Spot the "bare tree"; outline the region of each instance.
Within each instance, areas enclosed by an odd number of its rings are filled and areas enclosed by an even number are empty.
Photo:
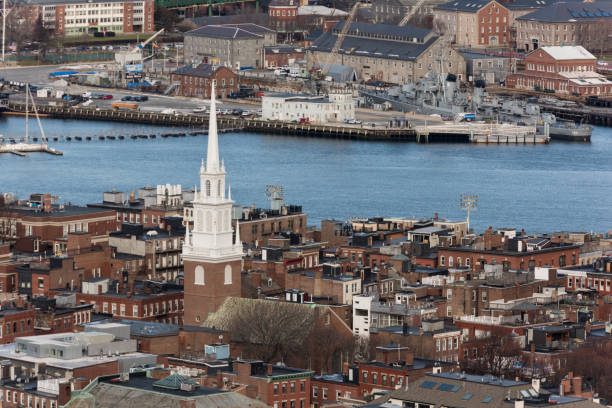
[[[331,324],[326,324],[319,318],[316,325],[309,335],[305,349],[308,353],[309,360],[307,365],[312,369],[322,372],[336,372],[341,370],[341,366],[340,362],[348,361],[352,361],[356,345],[356,338],[350,333],[338,332]]]
[[[523,360],[521,347],[513,338],[494,335],[486,338],[476,340],[473,344],[479,352],[476,358],[464,359],[461,363],[461,367],[464,371],[476,374],[491,374],[500,377],[512,377],[517,374],[519,365]]]
[[[315,318],[313,309],[305,305],[281,302],[254,300],[246,300],[237,303],[231,310],[231,315],[227,317],[227,325],[232,334],[232,338],[249,345],[249,349],[256,357],[265,361],[271,361],[275,359],[287,360],[291,354],[298,353],[303,350],[303,345],[314,326]]]
[[[559,380],[569,372],[573,372],[574,375],[583,377],[584,381],[592,386],[594,391],[598,393],[603,398],[609,401],[612,400],[612,371],[610,368],[612,365],[612,344],[608,341],[600,342],[589,342],[581,347],[570,352],[565,358],[564,364],[559,364],[560,368],[559,374],[557,380]]]

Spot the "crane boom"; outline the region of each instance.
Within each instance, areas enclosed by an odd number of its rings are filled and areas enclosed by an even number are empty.
[[[423,4],[426,0],[418,0],[417,2],[411,9],[404,17],[397,26],[401,26],[399,27],[405,26],[412,17],[416,12]]]
[[[145,41],[138,45],[138,48],[142,50],[143,48],[159,35],[166,29],[162,28],[150,37]]]
[[[334,59],[342,45],[344,39],[349,30],[352,23],[356,15],[360,5],[360,0],[357,0],[351,9],[337,38],[334,44],[328,57],[328,63],[325,67],[321,67],[321,74],[324,78],[331,69],[331,63]]]

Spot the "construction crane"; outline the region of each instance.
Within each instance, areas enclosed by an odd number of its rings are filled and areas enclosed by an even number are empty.
[[[330,70],[335,57],[338,53],[354,19],[361,4],[361,0],[357,0],[351,9],[337,38],[329,54],[327,59],[328,63],[323,66],[319,63],[321,71],[321,76],[323,80]]]
[[[137,47],[141,50],[143,50],[146,45],[147,45],[159,35],[163,33],[165,29],[163,28],[161,29],[155,33],[145,41],[141,42]]]
[[[411,9],[404,17],[400,22],[400,23],[397,25],[401,27],[406,25],[412,17],[417,11],[425,2],[427,0],[418,0],[417,2]]]

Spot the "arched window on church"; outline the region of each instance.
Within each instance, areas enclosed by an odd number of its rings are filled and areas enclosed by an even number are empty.
[[[224,274],[224,283],[225,285],[232,284],[232,269],[230,265],[226,265],[225,267]]]
[[[201,265],[197,265],[195,269],[194,284],[197,285],[205,285],[204,269]]]
[[[209,197],[211,196],[211,185],[210,180],[207,180],[206,183],[206,196]]]
[[[221,183],[220,179],[217,183],[217,196],[220,197],[221,197]]]

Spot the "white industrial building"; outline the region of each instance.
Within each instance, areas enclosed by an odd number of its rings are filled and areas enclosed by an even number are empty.
[[[276,120],[317,122],[321,123],[330,122],[342,122],[355,119],[355,103],[351,95],[347,93],[331,93],[326,96],[300,95],[267,95],[262,98],[262,115],[264,120]]]

